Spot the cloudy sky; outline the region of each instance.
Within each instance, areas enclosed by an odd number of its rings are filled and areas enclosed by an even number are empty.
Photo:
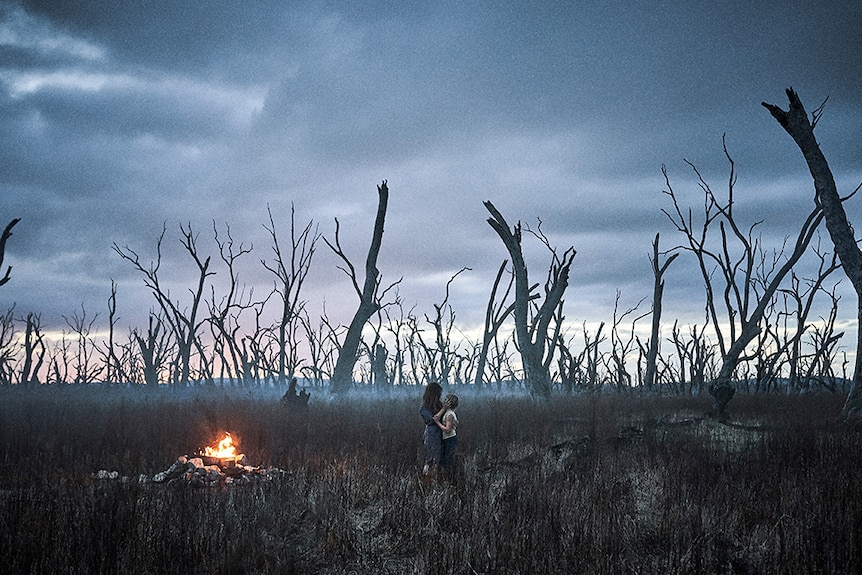
[[[338,217],[345,249],[357,265],[364,261],[377,204],[376,184],[388,179],[391,194],[380,264],[384,284],[403,278],[399,294],[422,314],[443,297],[447,279],[466,266],[451,288],[459,324],[479,322],[495,270],[507,253],[487,222],[483,200],[491,200],[510,221],[541,226],[556,247],[577,249],[566,305],[571,321],[609,320],[617,289],[627,306],[651,294],[650,243],[658,231],[666,248],[680,241],[660,209],[669,207],[661,167],[666,165],[677,192],[696,209],[703,202],[685,158],[696,164],[718,191],[726,187],[727,163],[722,152],[722,134],[737,165],[739,216],[745,222],[763,219],[766,234],[791,235],[811,206],[812,186],[799,150],[760,104],[764,100],[786,107],[785,87],[794,87],[810,111],[829,98],[817,131],[842,191],[849,192],[862,180],[862,6],[857,0],[700,2],[591,0],[560,2],[342,2],[308,1],[127,2],[81,0],[74,2],[2,2],[0,10],[0,224],[19,216],[4,262],[13,265],[12,281],[0,289],[0,307],[40,313],[47,327],[82,308],[105,317],[111,281],[117,281],[120,321],[139,326],[153,304],[138,273],[112,250],[112,244],[133,248],[146,263],[154,259],[156,239],[166,225],[162,275],[178,302],[187,298],[194,267],[179,245],[181,223],[200,232],[199,249],[217,261],[212,222],[255,251],[244,258],[240,280],[263,294],[272,279],[259,260],[272,258],[265,225],[269,206],[286,241],[292,203],[300,224],[313,220],[330,240]],[[313,307],[325,304],[333,320],[347,322],[356,299],[333,254],[321,242],[304,296]],[[668,317],[701,316],[701,289],[695,267],[683,256],[668,272]],[[548,256],[536,242],[528,242],[528,262],[538,282],[547,268]],[[862,199],[847,205],[852,221],[862,221]],[[217,285],[227,273],[215,262]],[[853,301],[847,301],[844,313],[853,318]]]

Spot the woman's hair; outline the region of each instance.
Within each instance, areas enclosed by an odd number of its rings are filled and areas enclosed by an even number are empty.
[[[454,409],[458,407],[459,400],[456,394],[447,394],[445,398],[445,399],[449,404],[450,408]]]
[[[423,397],[423,405],[433,412],[439,411],[442,407],[441,397],[442,393],[442,387],[435,380],[426,385]]]

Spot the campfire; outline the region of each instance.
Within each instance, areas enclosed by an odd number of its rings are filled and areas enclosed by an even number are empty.
[[[237,447],[230,433],[225,433],[223,438],[191,455],[180,455],[168,469],[156,474],[151,478],[145,475],[139,476],[139,482],[143,483],[150,482],[172,484],[177,483],[200,487],[211,487],[245,485],[271,480],[285,471],[270,467],[265,468],[248,464],[246,456],[237,452]],[[127,477],[120,477],[116,471],[102,470],[92,475],[97,479],[118,479],[129,481]]]
[[[204,465],[217,465],[221,468],[231,468],[236,466],[238,461],[246,459],[244,454],[238,456],[230,434],[226,433],[224,438],[219,441],[217,447],[206,446],[202,453],[199,454],[203,461]]]

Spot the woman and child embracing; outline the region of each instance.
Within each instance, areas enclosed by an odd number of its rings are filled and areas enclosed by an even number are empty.
[[[458,420],[455,410],[458,406],[458,397],[454,394],[447,394],[442,402],[441,398],[443,389],[437,382],[429,382],[426,386],[423,397],[420,413],[425,424],[423,439],[425,450],[425,457],[422,478],[424,486],[429,486],[433,475],[448,481],[453,480],[454,457],[457,446],[457,432]]]

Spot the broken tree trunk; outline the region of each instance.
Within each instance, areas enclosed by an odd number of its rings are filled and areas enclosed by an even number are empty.
[[[814,129],[819,118],[819,112],[815,111],[810,120],[799,97],[791,87],[786,92],[789,102],[789,107],[787,111],[775,105],[764,102],[762,104],[793,139],[804,156],[814,182],[817,203],[822,207],[828,231],[841,264],[857,295],[857,331],[856,354],[852,387],[842,411],[843,416],[857,418],[862,417],[862,328],[862,252],[856,242],[853,230],[849,222],[830,167],[815,138]]]
[[[377,266],[377,259],[381,247],[389,192],[385,179],[378,187],[379,200],[377,214],[371,244],[367,255],[365,269],[365,278],[362,290],[358,290],[354,275],[354,284],[360,297],[360,304],[350,324],[333,370],[331,381],[331,391],[335,393],[343,392],[349,389],[353,382],[353,371],[357,358],[357,354],[362,338],[362,331],[365,325],[372,315],[380,309],[380,305],[378,297],[379,273]],[[343,257],[339,247],[336,253],[341,253]]]

